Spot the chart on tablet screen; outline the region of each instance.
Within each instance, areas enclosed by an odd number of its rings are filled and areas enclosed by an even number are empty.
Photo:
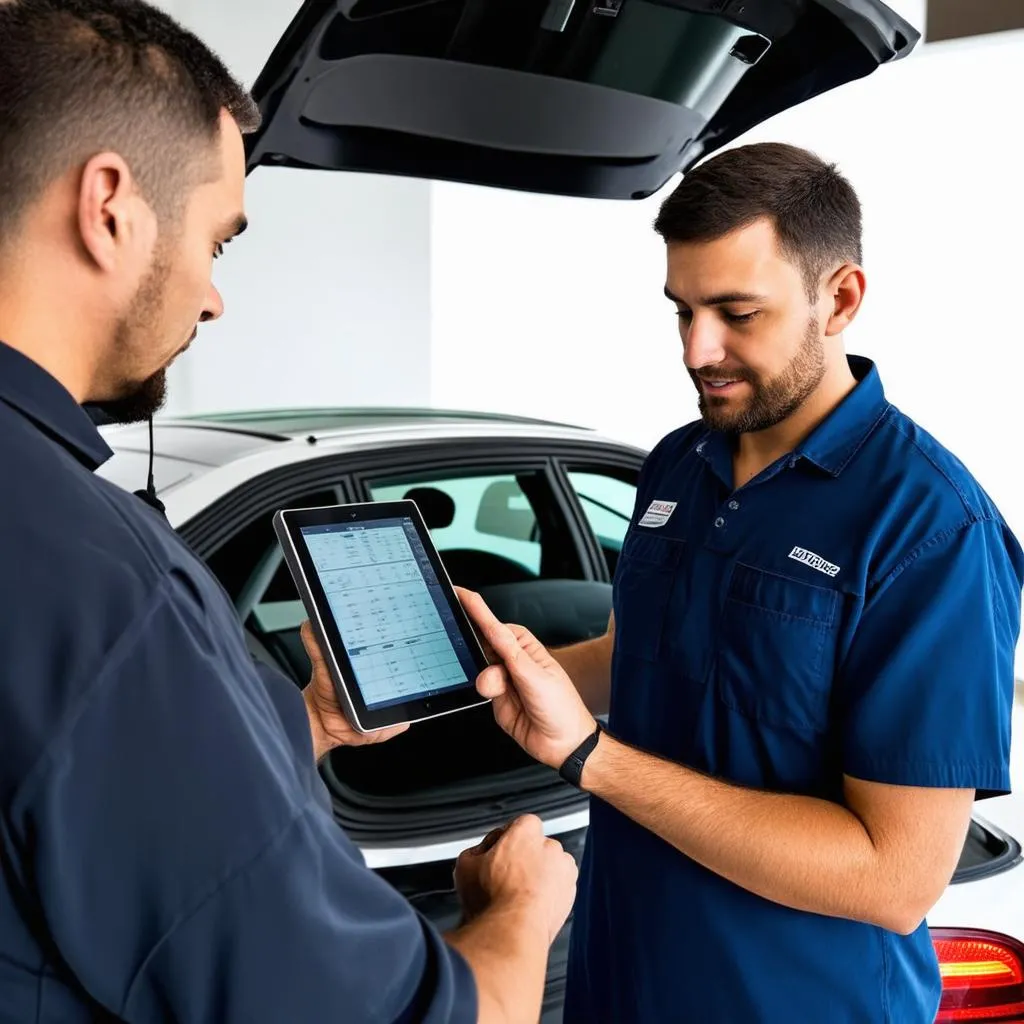
[[[370,706],[463,683],[467,680],[404,528],[400,524],[307,535],[307,544],[334,615],[365,701]]]

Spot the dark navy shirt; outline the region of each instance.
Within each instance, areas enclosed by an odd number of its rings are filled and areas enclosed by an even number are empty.
[[[958,461],[885,399],[876,369],[866,360],[850,358],[859,385],[802,444],[738,490],[734,488],[731,440],[696,423],[669,435],[650,455],[641,476],[636,507],[614,585],[615,641],[609,728],[622,741],[742,786],[842,801],[842,775],[889,784],[977,789],[979,797],[1007,792],[1014,649],[1019,629],[1024,555],[992,502]],[[566,1022],[607,1022],[932,1024],[941,990],[937,965],[926,926],[905,937],[871,925],[792,910],[752,894],[700,866],[610,806],[595,799],[574,925]]]
[[[468,966],[398,894],[370,870],[333,820],[314,763],[308,721],[298,689],[281,676],[255,668],[232,607],[219,585],[151,507],[92,473],[111,454],[88,417],[58,382],[16,351],[0,344],[0,948],[0,1022],[68,1024],[99,1020],[204,1024],[303,1024],[307,1022],[476,1021],[476,993]]]

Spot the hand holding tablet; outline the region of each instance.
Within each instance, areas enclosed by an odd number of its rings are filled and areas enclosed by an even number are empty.
[[[274,528],[326,662],[341,707],[354,728],[363,734],[487,703],[476,690],[476,678],[488,664],[475,634],[456,596],[416,505],[411,500],[283,510],[274,515]]]

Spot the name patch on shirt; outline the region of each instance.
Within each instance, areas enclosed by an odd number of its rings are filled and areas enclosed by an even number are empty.
[[[831,577],[835,577],[840,571],[840,566],[831,563],[814,553],[801,547],[795,546],[788,557],[802,563]]]
[[[677,506],[677,502],[671,502],[654,500],[651,504],[639,523],[639,526],[655,528],[665,526]]]

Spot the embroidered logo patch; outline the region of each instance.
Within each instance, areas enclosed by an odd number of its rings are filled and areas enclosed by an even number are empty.
[[[804,564],[831,577],[835,577],[840,571],[839,566],[829,562],[813,552],[797,546],[793,548],[788,557]]]
[[[677,506],[677,502],[655,501],[651,504],[639,523],[639,526],[653,528],[662,527],[667,523]]]

